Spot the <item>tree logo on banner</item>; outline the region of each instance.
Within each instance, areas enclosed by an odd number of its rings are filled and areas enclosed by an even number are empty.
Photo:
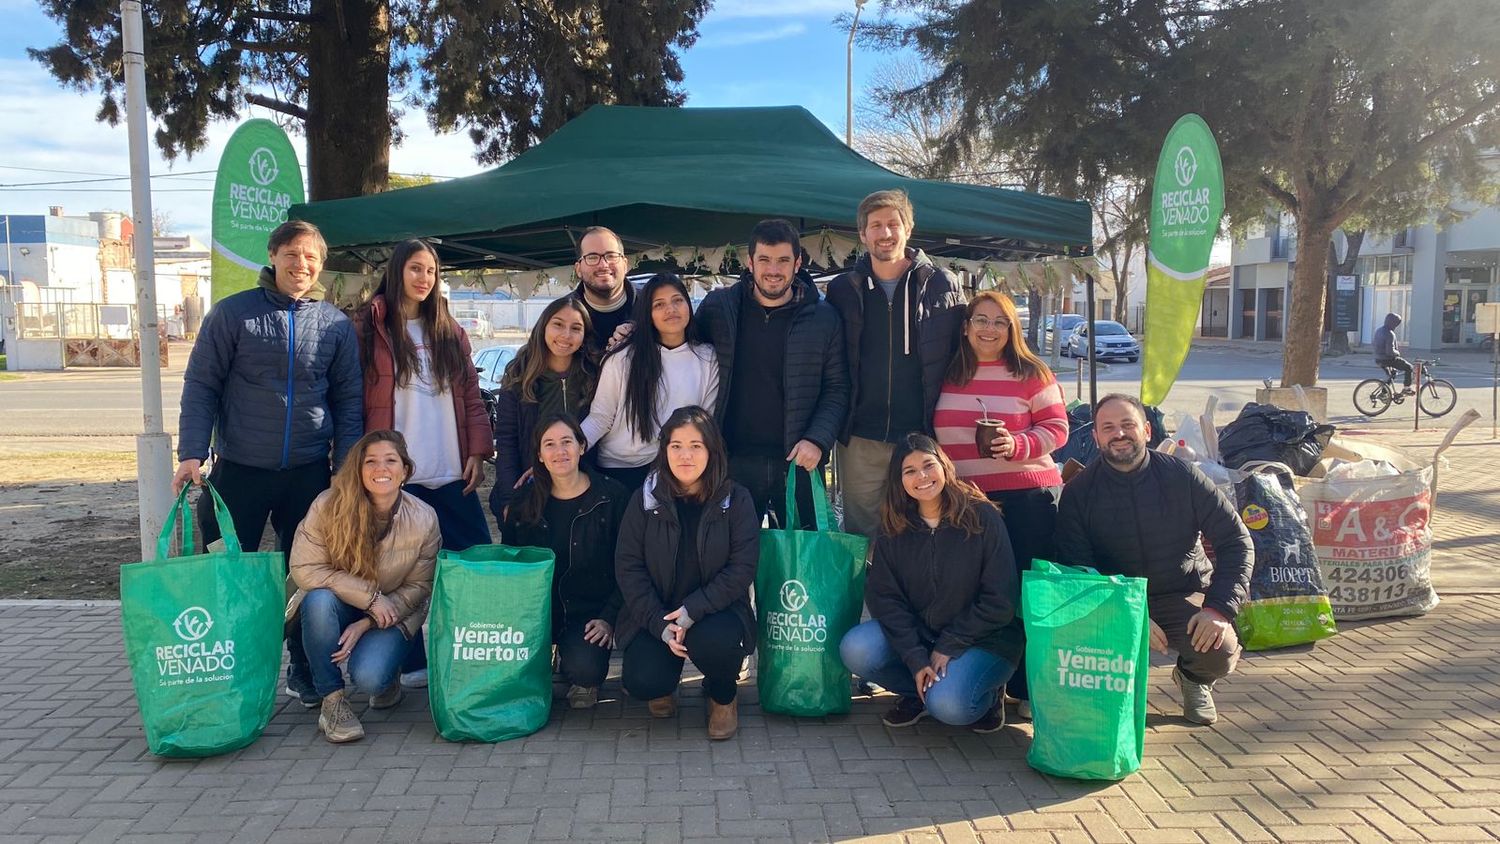
[[[260,147],[253,152],[248,162],[252,178],[260,185],[264,186],[269,184],[279,176],[279,167],[273,153],[265,147]]]
[[[1175,176],[1180,187],[1186,187],[1191,183],[1197,171],[1197,162],[1196,157],[1191,148],[1183,145],[1177,153],[1175,163]]]

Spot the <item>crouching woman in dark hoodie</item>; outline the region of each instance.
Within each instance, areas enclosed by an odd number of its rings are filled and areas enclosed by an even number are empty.
[[[569,414],[555,414],[535,424],[526,457],[534,471],[531,480],[507,500],[501,534],[504,545],[549,547],[556,555],[552,591],[552,631],[561,672],[571,685],[566,697],[573,709],[590,709],[597,703],[599,689],[606,677],[621,600],[614,573],[614,553],[628,494],[617,482],[582,469],[582,457],[588,445],[577,420]]]
[[[623,653],[622,684],[629,695],[646,700],[653,717],[668,718],[676,713],[674,696],[686,657],[701,671],[708,712],[708,737],[716,741],[732,737],[737,729],[737,681],[742,661],[755,647],[755,625],[749,595],[759,557],[759,520],[747,489],[729,479],[725,443],[709,412],[695,405],[675,410],[660,428],[658,454],[642,489],[633,494],[622,522],[616,556],[616,577],[624,600],[615,635]]]
[[[901,696],[882,719],[890,727],[907,727],[929,714],[946,724],[969,725],[976,733],[994,732],[1005,724],[1000,690],[1013,673],[1020,655],[1019,586],[1006,529],[998,511],[975,486],[956,477],[953,463],[930,437],[912,432],[896,446],[889,468],[887,490],[864,596],[873,620],[854,627],[839,646],[844,664],[853,673]]]

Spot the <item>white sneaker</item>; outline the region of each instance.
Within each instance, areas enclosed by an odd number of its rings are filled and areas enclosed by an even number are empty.
[[[1017,700],[1016,710],[1018,718],[1029,721],[1033,719],[1032,705],[1029,699]]]
[[[402,673],[399,678],[399,685],[408,688],[426,688],[428,685],[428,669],[424,668],[417,671]]]

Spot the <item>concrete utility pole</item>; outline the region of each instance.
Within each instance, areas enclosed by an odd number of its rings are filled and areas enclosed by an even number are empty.
[[[161,381],[160,333],[156,304],[151,197],[149,183],[149,157],[142,7],[140,0],[122,0],[121,9],[133,215],[133,254],[135,263],[137,330],[139,340],[143,407],[143,433],[137,437],[138,501],[142,561],[154,559],[156,542],[171,504],[171,437],[164,432]]]
[[[852,125],[853,115],[852,92],[852,58],[855,34],[860,13],[867,0],[855,0],[856,11],[851,23],[846,56],[846,145],[852,147]]]

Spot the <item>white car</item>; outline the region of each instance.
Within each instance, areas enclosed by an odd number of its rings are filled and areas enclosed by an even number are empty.
[[[1129,362],[1136,362],[1140,356],[1140,344],[1121,323],[1110,321],[1096,321],[1094,343],[1096,359],[1122,358]],[[1075,327],[1064,348],[1064,353],[1071,357],[1086,358],[1088,354],[1089,323],[1084,321]]]
[[[482,311],[471,309],[453,311],[453,316],[457,322],[471,338],[480,338],[487,339],[492,337],[493,331],[489,317]]]

